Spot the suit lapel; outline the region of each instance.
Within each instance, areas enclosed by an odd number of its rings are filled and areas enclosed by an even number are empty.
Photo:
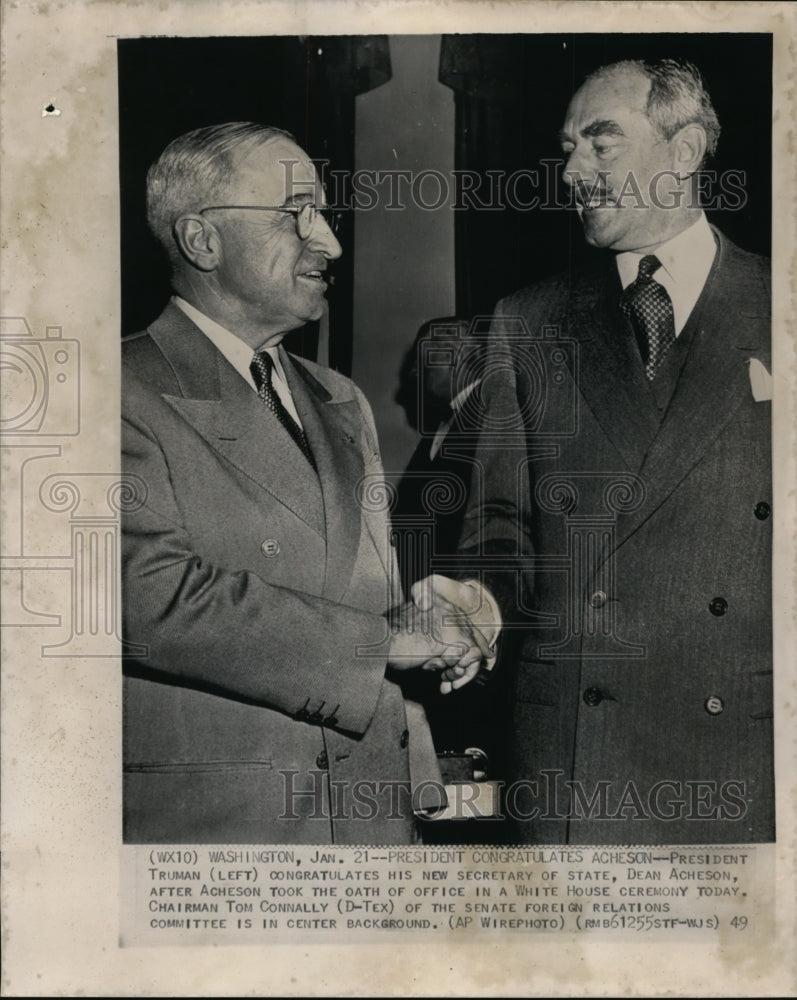
[[[658,417],[633,336],[619,309],[620,284],[613,265],[611,269],[578,285],[572,290],[568,331],[578,342],[577,368],[573,371],[578,389],[606,435],[621,456],[628,470],[637,472],[658,425]]]
[[[317,468],[322,493],[327,552],[324,597],[331,600],[339,600],[348,588],[358,553],[361,527],[361,512],[357,497],[357,485],[363,476],[364,466],[360,445],[362,420],[357,402],[353,399],[336,399],[299,361],[295,361],[281,348],[280,356]]]
[[[646,501],[635,515],[625,518],[617,541],[622,541],[662,504],[706,452],[720,433],[734,417],[739,407],[750,395],[749,362],[752,357],[769,358],[769,336],[768,303],[762,301],[761,289],[751,284],[755,279],[734,246],[719,235],[719,248],[704,291],[689,322],[696,323],[694,339],[682,369],[665,417],[640,471],[646,493]]]
[[[241,472],[265,490],[323,537],[324,525],[318,477],[299,452],[296,445],[277,419],[207,338],[179,309],[172,305],[150,329],[150,334],[167,359],[180,387],[181,395],[164,395],[165,399],[203,438],[208,444]]]

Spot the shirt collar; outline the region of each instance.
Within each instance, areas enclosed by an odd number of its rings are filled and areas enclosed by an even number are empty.
[[[699,297],[710,271],[716,252],[716,242],[703,212],[695,223],[658,247],[654,254],[662,264],[652,277],[667,289],[673,304],[676,332],[680,333]],[[616,261],[619,276],[624,289],[637,278],[639,263],[645,254],[629,251],[617,254]]]
[[[452,412],[456,414],[481,382],[482,378],[478,378],[466,386],[451,400],[450,405]]]
[[[482,379],[478,378],[462,389],[450,402],[451,415],[439,424],[430,448],[430,458],[434,459],[439,451],[459,412],[467,400],[480,384]]]
[[[253,389],[257,390],[249,368],[255,351],[240,338],[176,294],[171,300],[213,343],[225,358]],[[279,356],[278,347],[265,348],[273,360],[277,377],[288,384]]]
[[[692,282],[696,265],[702,273],[701,285],[705,280],[716,252],[716,247],[711,230],[704,213],[701,213],[699,219],[689,227],[658,247],[655,253],[663,268],[676,283],[688,285]],[[645,254],[632,251],[617,254],[616,262],[623,289],[637,278],[639,262]]]

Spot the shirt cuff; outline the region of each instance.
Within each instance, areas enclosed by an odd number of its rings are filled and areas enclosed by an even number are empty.
[[[471,610],[467,609],[472,624],[479,628],[490,648],[494,651],[502,626],[502,616],[498,603],[488,588],[477,580],[469,579],[461,582],[473,591],[474,597]],[[485,669],[492,669],[497,657],[494,655],[485,661]]]

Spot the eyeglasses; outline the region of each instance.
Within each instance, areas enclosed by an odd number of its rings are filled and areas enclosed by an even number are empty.
[[[338,233],[342,213],[326,208],[319,207],[310,202],[299,205],[280,206],[223,205],[217,206],[209,206],[199,210],[199,215],[209,211],[224,210],[269,211],[293,214],[297,236],[303,241],[308,239],[312,233],[317,219],[320,216],[334,235]]]

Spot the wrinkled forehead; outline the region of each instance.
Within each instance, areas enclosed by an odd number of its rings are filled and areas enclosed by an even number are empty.
[[[236,202],[240,204],[281,205],[295,201],[313,201],[321,205],[323,199],[321,185],[313,164],[305,152],[289,139],[280,136],[269,140],[244,154],[237,163],[232,181]]]
[[[650,80],[643,74],[635,70],[619,70],[604,76],[587,81],[574,95],[567,110],[565,125],[566,129],[579,131],[593,122],[603,120],[623,121],[635,125],[645,125],[648,121],[646,111],[647,98],[650,88]]]

